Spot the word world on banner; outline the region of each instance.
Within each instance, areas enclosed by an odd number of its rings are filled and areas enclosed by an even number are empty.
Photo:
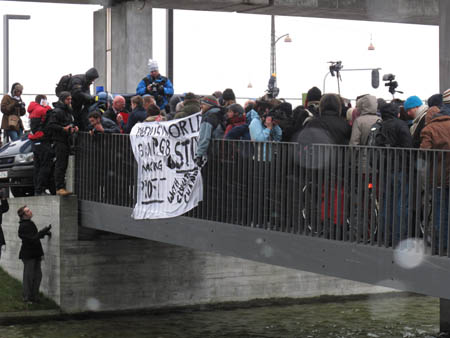
[[[203,198],[203,187],[201,170],[194,161],[197,148],[201,118],[201,112],[186,118],[163,122],[149,122],[139,123],[134,126],[130,134],[132,148],[138,167],[137,201],[131,217],[138,220],[177,217],[196,207]]]

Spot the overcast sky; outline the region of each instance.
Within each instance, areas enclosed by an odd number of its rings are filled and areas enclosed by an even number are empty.
[[[277,44],[277,74],[281,97],[299,97],[312,86],[323,87],[323,79],[328,70],[327,61],[343,60],[344,68],[381,67],[381,74],[394,72],[399,83],[399,90],[405,91],[401,98],[417,94],[424,100],[439,90],[439,59],[439,31],[437,26],[429,26],[291,17],[276,17],[276,29],[277,37],[289,32],[293,43],[284,43],[282,38]],[[174,11],[175,24],[174,28],[175,48],[174,85],[176,93],[190,91],[205,94],[231,87],[238,96],[254,97],[262,95],[267,86],[269,75],[270,49],[270,16],[230,13]],[[100,6],[45,4],[1,1],[0,14],[31,14],[31,21],[10,20],[10,84],[17,81],[24,83],[26,93],[53,93],[56,83],[63,74],[84,72],[93,65],[93,13]],[[345,71],[342,75],[341,91],[343,96],[353,98],[362,93],[371,93],[379,97],[390,98],[387,88],[381,82],[379,90],[372,89],[370,85],[370,72],[354,73]],[[165,10],[154,9],[153,22],[154,32],[153,57],[158,60],[163,76],[165,72]],[[336,78],[329,77],[326,83],[326,92],[337,92]],[[375,51],[367,51],[372,34]],[[247,89],[249,82],[254,86]]]

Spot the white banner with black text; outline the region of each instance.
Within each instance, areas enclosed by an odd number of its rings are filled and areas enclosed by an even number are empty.
[[[137,200],[132,216],[136,220],[167,218],[179,216],[196,207],[203,197],[203,188],[201,170],[194,162],[200,128],[201,114],[197,113],[186,118],[162,122],[146,122],[136,124],[131,131],[130,136],[133,152],[138,165]]]

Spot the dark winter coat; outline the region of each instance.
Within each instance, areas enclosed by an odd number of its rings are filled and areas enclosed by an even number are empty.
[[[60,142],[68,144],[69,140],[70,133],[66,132],[63,128],[69,125],[74,125],[74,119],[70,108],[65,104],[59,101],[53,104],[55,108],[50,116],[48,128],[51,134],[54,141]]]
[[[122,125],[123,133],[129,134],[136,123],[145,121],[147,117],[147,113],[144,107],[138,107],[132,111],[128,118],[128,119],[127,123]]]
[[[100,122],[104,130],[104,133],[119,133],[121,132],[119,126],[113,121],[103,116],[101,116],[101,118]],[[93,130],[93,128],[91,124],[89,127],[89,130]],[[98,133],[98,131],[94,129],[94,133]]]
[[[89,106],[91,102],[92,97],[90,93],[90,86],[92,82],[100,76],[95,68],[91,68],[84,74],[80,74],[72,76],[69,82],[68,87],[68,91],[70,91],[72,98],[72,103],[74,111],[80,111],[83,106]]]
[[[2,228],[1,226],[2,222],[2,214],[8,212],[9,208],[9,205],[7,199],[3,199],[1,200],[0,211],[0,247],[6,244]]]
[[[40,239],[44,237],[46,233],[45,228],[39,232],[34,222],[30,220],[22,220],[19,222],[19,226],[18,235],[22,241],[22,245],[20,249],[19,255],[19,259],[23,260],[40,258],[44,255],[42,245]]]
[[[393,104],[388,104],[380,108],[382,120],[382,130],[383,138],[387,138],[385,141],[378,139],[376,141],[376,146],[385,146],[407,148],[412,148],[413,143],[409,128],[405,121],[401,120],[397,117],[398,112],[398,108]]]
[[[184,118],[199,112],[201,111],[200,104],[197,100],[185,100],[183,109],[178,113],[175,114],[175,119]]]
[[[335,111],[322,111],[320,117],[316,117],[309,121],[299,135],[299,142],[303,144],[332,144],[347,145],[349,142],[351,134],[351,128],[346,121],[339,117],[339,112]]]

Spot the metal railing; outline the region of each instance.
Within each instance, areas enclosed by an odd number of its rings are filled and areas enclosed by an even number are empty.
[[[415,238],[424,244],[428,253],[449,256],[447,249],[450,243],[448,234],[450,155],[448,151],[325,145],[302,145],[291,143],[256,143],[248,141],[212,140],[209,147],[208,164],[202,169],[204,192],[203,202],[185,216],[287,233],[383,247],[396,247],[406,239]],[[137,170],[128,135],[90,135],[82,133],[78,139],[76,162],[76,192],[80,199],[134,208],[137,189]]]

